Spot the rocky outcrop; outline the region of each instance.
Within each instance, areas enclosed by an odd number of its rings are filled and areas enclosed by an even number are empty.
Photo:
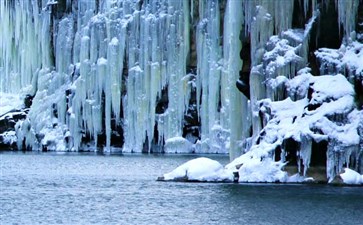
[[[27,112],[28,114],[29,109],[14,109],[0,116],[0,149],[8,150],[9,149],[16,149],[17,137],[16,138],[15,126],[18,121],[23,120],[27,117]]]

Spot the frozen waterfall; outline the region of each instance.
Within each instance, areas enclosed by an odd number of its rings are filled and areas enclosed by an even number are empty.
[[[125,152],[229,153],[231,160],[236,160],[230,167],[245,163],[240,169],[245,175],[250,169],[246,160],[249,156],[253,162],[276,163],[282,169],[288,161],[294,163],[301,175],[306,176],[317,155],[324,159],[328,179],[332,180],[346,166],[363,173],[363,154],[362,93],[363,35],[358,28],[363,25],[363,2],[359,0],[273,0],[179,0],[100,0],[96,1],[82,0],[0,0],[0,98],[16,95],[33,99],[25,119],[14,120],[13,137],[6,140],[16,140],[18,149],[74,151],[91,150],[113,151],[118,146]],[[332,34],[335,43],[339,41],[340,49],[335,49],[319,41],[325,18],[336,14],[337,33]],[[0,119],[8,118],[4,113]]]

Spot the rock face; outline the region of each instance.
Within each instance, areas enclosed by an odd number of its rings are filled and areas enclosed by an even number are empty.
[[[14,109],[0,116],[0,149],[16,149],[17,138],[15,130],[15,126],[18,121],[24,120],[27,116],[29,109]]]
[[[232,160],[247,152],[256,152],[256,161],[267,159],[296,165],[303,176],[310,166],[325,166],[327,178],[332,179],[346,166],[362,173],[362,162],[363,48],[363,1],[329,0],[278,0],[270,1],[250,0],[136,1],[132,0],[78,1],[0,1],[0,92],[26,95],[25,107],[31,107],[25,118],[15,119],[9,116],[1,121],[3,131],[15,131],[11,128],[16,122],[17,149],[79,151],[92,148],[111,152],[112,147],[122,147],[124,152],[182,152],[229,153]]]

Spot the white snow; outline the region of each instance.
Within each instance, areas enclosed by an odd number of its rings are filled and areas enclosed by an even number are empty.
[[[363,184],[363,175],[360,174],[353,170],[348,168],[344,168],[344,172],[340,174],[341,179],[342,178],[344,183],[349,184],[357,184],[355,185]]]
[[[334,49],[322,48],[315,52],[317,57],[321,62],[321,66],[320,68],[321,72],[329,74],[334,73],[339,70],[341,73],[345,73],[346,68],[350,74],[356,74],[358,75],[363,73],[363,44],[357,41],[352,41],[344,45],[344,44],[338,49]]]
[[[352,85],[347,81],[346,77],[340,74],[335,75],[337,76],[320,76],[315,79],[313,79],[309,82],[314,82],[313,88],[314,92],[310,101],[311,104],[320,104],[324,102],[328,102],[328,100],[336,100],[345,96],[353,96],[354,94],[354,90]]]
[[[229,164],[226,167],[229,172],[234,171],[236,166],[240,168],[238,169],[239,177],[239,182],[288,182],[288,176],[287,172],[281,170],[285,164],[280,162],[274,162],[271,158],[262,159],[253,155],[248,153],[242,156]]]
[[[260,111],[264,116],[266,124],[258,136],[259,141],[254,143],[248,152],[237,158],[225,167],[225,173],[231,174],[238,171],[239,175],[239,182],[302,182],[315,179],[304,177],[310,164],[312,141],[320,142],[321,140],[334,141],[328,148],[328,153],[327,174],[330,182],[342,168],[343,164],[353,152],[355,148],[358,148],[360,138],[358,134],[358,128],[360,120],[360,113],[355,108],[353,87],[344,76],[340,75],[331,76],[331,75],[315,77],[308,73],[308,70],[302,70],[297,77],[291,80],[284,80],[289,89],[290,94],[296,95],[296,93],[305,94],[294,101],[290,98],[280,101],[273,102],[269,99],[264,99],[260,101]],[[284,169],[285,163],[284,158],[276,163],[274,160],[274,152],[277,147],[281,147],[284,140],[292,138],[301,144],[299,150],[297,148],[299,161],[298,168],[302,175],[295,175],[289,176]],[[341,159],[337,156],[331,157],[331,155],[340,154],[344,148],[345,155]],[[344,123],[335,117],[337,114],[344,118]],[[308,91],[309,87],[312,91],[310,101],[308,98]],[[315,108],[309,109],[308,105],[316,105]],[[303,166],[304,170],[300,171]]]
[[[203,157],[197,158],[189,161],[183,164],[172,171],[170,173],[164,174],[164,180],[176,180],[201,181],[207,181],[211,182],[224,181],[233,181],[233,174],[227,174],[223,167],[219,162]]]
[[[284,171],[282,169],[285,164],[280,162],[274,162],[270,159],[261,161],[259,158],[253,158],[250,154],[246,154],[230,163],[224,167],[218,162],[204,157],[193,159],[183,164],[172,171],[163,175],[164,180],[169,181],[197,181],[206,182],[204,181],[213,182],[232,182],[234,179],[234,173],[238,172],[239,176],[238,182],[252,182],[256,183],[261,182],[272,182],[297,183],[313,181],[313,178],[306,177],[296,174],[290,176]]]
[[[284,140],[291,138],[299,142],[298,156],[304,167],[303,175],[309,166],[312,143],[329,139],[327,167],[329,178],[333,178],[347,164],[352,153],[361,149],[359,136],[357,130],[363,114],[356,108],[353,88],[349,81],[363,73],[363,44],[355,40],[354,29],[358,0],[338,1],[339,23],[344,24],[345,40],[340,49],[320,49],[315,54],[321,62],[321,72],[327,76],[312,76],[306,67],[310,32],[319,15],[316,1],[304,0],[305,16],[310,10],[313,15],[303,29],[292,29],[292,16],[294,0],[272,1],[227,1],[224,15],[220,13],[220,1],[200,1],[198,8],[199,18],[191,21],[191,10],[190,1],[148,1],[139,8],[139,1],[127,0],[106,1],[96,7],[96,1],[77,1],[77,12],[52,21],[47,3],[56,1],[41,1],[37,4],[20,0],[10,8],[8,1],[0,1],[0,115],[23,104],[17,95],[22,93],[35,95],[27,120],[18,122],[16,129],[20,148],[24,137],[27,145],[39,150],[44,144],[53,150],[80,150],[83,136],[89,135],[97,147],[97,136],[103,131],[106,135],[106,150],[111,148],[111,135],[115,124],[124,130],[124,151],[140,152],[147,140],[150,148],[156,127],[160,144],[165,140],[165,152],[186,152],[197,151],[206,153],[229,152],[232,159],[246,153],[225,169],[231,174],[238,162],[241,181],[251,182],[300,180],[300,178],[289,178],[283,170],[284,160],[273,162],[275,149],[282,146]],[[183,137],[183,120],[188,108],[193,88],[196,88],[198,115],[201,123],[200,140],[194,145]],[[241,39],[251,39],[250,86],[250,99],[238,92],[235,85],[244,62],[239,58],[242,48]],[[161,114],[156,114],[155,109],[163,90],[167,90],[168,108]],[[196,52],[196,74],[188,75],[187,68],[192,47]],[[190,44],[192,28],[196,37],[196,47]],[[50,44],[54,47],[55,61],[52,61]],[[52,37],[51,26],[58,32]]]
[[[2,135],[3,141],[4,144],[12,145],[12,144],[17,142],[17,137],[15,131],[9,131],[5,132],[1,134],[0,135],[1,137]]]
[[[192,153],[194,150],[193,144],[186,139],[182,137],[173,137],[175,138],[170,138],[165,141],[165,144],[164,149],[165,153]]]

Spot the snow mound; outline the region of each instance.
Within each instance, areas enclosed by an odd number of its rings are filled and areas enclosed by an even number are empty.
[[[189,153],[193,152],[194,148],[193,149],[193,144],[186,139],[182,137],[173,137],[175,138],[170,138],[165,141],[165,150],[164,148],[165,153]]]
[[[17,142],[17,139],[15,131],[7,131],[1,134],[0,135],[0,144],[1,142],[3,143],[11,146],[12,144]]]
[[[275,162],[270,159],[267,159],[262,161],[257,158],[253,158],[247,161],[238,169],[239,175],[239,182],[288,182],[288,177],[287,172],[281,170],[285,164],[280,162]]]
[[[164,174],[164,180],[169,181],[173,180],[176,181],[180,180],[181,181],[205,181],[212,182],[229,181],[233,181],[233,174],[227,174],[223,167],[219,162],[203,157],[200,158],[197,158],[189,161],[183,164],[172,171],[170,173]]]
[[[363,44],[357,41],[354,41],[347,44],[349,45],[343,45],[338,49],[322,48],[315,52],[315,54],[321,65],[320,68],[321,73],[330,74],[335,74],[337,71],[342,73],[348,71],[350,74],[354,74],[358,75],[363,73]]]
[[[223,167],[219,162],[203,157],[191,160],[178,167],[169,173],[165,174],[161,180],[168,181],[178,181],[221,182],[228,182],[237,181],[236,178],[238,178],[238,182],[243,183],[252,182],[256,183],[263,182],[301,183],[302,182],[310,181],[313,179],[298,175],[288,176],[287,172],[282,170],[286,163],[276,162],[270,159],[261,160],[258,158],[252,156],[251,152],[249,152]]]
[[[225,166],[225,168],[228,172],[232,174],[238,171],[239,177],[238,182],[296,182],[300,182],[304,181],[304,177],[302,175],[300,179],[291,179],[286,171],[283,171],[283,168],[286,164],[282,162],[276,162],[270,158],[260,149],[254,148],[255,151],[250,151],[232,161],[232,162]]]
[[[345,184],[351,184],[356,185],[363,184],[363,175],[361,175],[357,172],[351,169],[347,168],[345,168],[344,171],[340,176]]]

